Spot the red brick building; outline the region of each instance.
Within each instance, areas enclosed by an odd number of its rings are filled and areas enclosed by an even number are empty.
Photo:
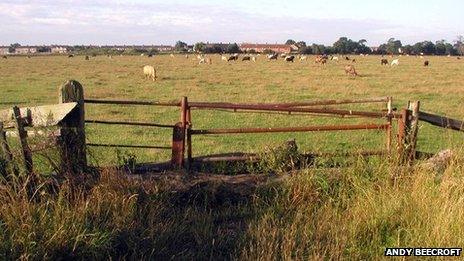
[[[272,52],[279,53],[289,53],[293,51],[299,49],[295,46],[282,44],[255,44],[243,43],[239,45],[241,52],[248,52],[253,50],[259,53],[261,53],[266,50],[271,50]]]

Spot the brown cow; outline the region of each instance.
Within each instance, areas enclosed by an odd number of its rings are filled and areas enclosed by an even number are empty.
[[[425,67],[429,66],[429,62],[427,59],[425,62],[424,60],[424,65]]]
[[[381,65],[388,65],[388,60],[386,59],[381,59]]]
[[[358,75],[356,71],[354,66],[352,65],[349,65],[345,66],[345,74],[349,74],[353,76],[357,76]]]

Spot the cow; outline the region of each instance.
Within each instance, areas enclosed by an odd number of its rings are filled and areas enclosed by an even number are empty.
[[[381,59],[381,65],[387,65],[388,64],[388,60],[386,59]]]
[[[154,56],[152,54],[148,54],[149,59],[150,58]]]
[[[354,66],[352,65],[349,65],[345,66],[345,74],[350,74],[352,76],[356,76],[358,75],[356,71]]]
[[[304,61],[307,60],[307,56],[300,56],[299,59],[300,61]]]
[[[347,56],[345,56],[345,60],[350,61],[348,60],[352,60]]]
[[[332,56],[331,59],[331,60],[336,61],[338,62],[339,60],[340,59],[336,56]]]
[[[458,60],[462,59],[458,56],[457,59]]]
[[[228,59],[226,56],[222,55],[221,56],[221,60],[223,61],[227,61]]]
[[[231,61],[237,61],[238,59],[238,55],[236,54],[229,56],[227,60],[228,62]]]
[[[85,60],[89,60],[90,59],[88,55],[86,55],[85,58]]]
[[[174,54],[171,53],[170,56],[172,58],[174,58]]]
[[[68,58],[73,58],[74,56],[74,54],[70,54],[69,53]]]
[[[427,60],[424,61],[424,65],[425,67],[429,66],[429,61]]]
[[[2,56],[3,59],[7,59],[8,57],[5,55]]]
[[[352,63],[356,63],[356,59],[352,59]]]
[[[152,81],[156,81],[157,77],[155,68],[153,66],[149,65],[145,65],[143,68],[143,71],[145,78],[152,79]]]
[[[257,58],[254,56],[252,56],[251,59],[253,62],[256,62]]]
[[[242,61],[251,61],[251,57],[249,56],[244,56],[242,59]]]
[[[319,63],[324,65],[325,64],[326,64],[328,57],[326,56],[320,56],[320,55],[316,57],[315,62],[316,64],[320,64]]]
[[[395,65],[398,66],[399,65],[399,61],[400,60],[396,59],[391,62],[391,66]]]
[[[205,57],[199,60],[199,64],[212,64],[212,59],[208,57]]]
[[[290,62],[294,62],[294,60],[295,56],[291,55],[290,56],[286,56],[285,59],[285,61]]]
[[[280,54],[281,59],[282,58],[284,58],[288,55],[284,53]]]
[[[278,59],[278,55],[276,54],[269,54],[268,57],[269,60],[277,60]]]

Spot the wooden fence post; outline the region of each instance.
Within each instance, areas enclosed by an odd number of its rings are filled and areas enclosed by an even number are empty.
[[[15,125],[17,129],[21,148],[21,153],[26,172],[27,176],[29,177],[33,175],[33,165],[32,154],[28,145],[27,138],[27,132],[24,127],[23,123],[23,119],[21,117],[20,108],[16,106],[14,107],[13,108],[13,112],[15,120]]]
[[[175,125],[173,129],[172,153],[171,163],[173,167],[177,168],[181,168],[184,166],[185,144],[186,128],[187,130],[188,122],[187,118],[188,116],[188,101],[187,97],[182,97],[180,103],[181,107],[180,114],[180,122]]]
[[[391,154],[392,135],[392,97],[388,97],[387,108],[388,114],[387,118],[388,122],[387,135],[387,151],[390,156]]]
[[[188,108],[187,113],[187,123],[188,121],[187,132],[187,168],[189,172],[190,172],[192,164],[192,138],[191,131],[192,125],[191,114],[191,110],[192,109]]]
[[[10,170],[10,174],[11,173],[17,177],[18,175],[18,171],[14,164],[13,159],[13,155],[9,146],[8,141],[7,143],[6,133],[3,128],[3,122],[0,122],[0,145],[2,149],[3,154],[6,161],[6,171]]]
[[[171,164],[173,168],[180,168],[183,166],[184,154],[183,155],[184,150],[183,145],[185,141],[185,133],[181,122],[179,122],[174,125],[173,131],[172,146],[172,151]]]
[[[84,91],[82,86],[78,81],[70,80],[61,86],[59,92],[59,103],[77,102],[78,104],[74,111],[69,115],[61,123],[59,146],[61,157],[61,172],[77,174],[85,170],[87,166],[86,150],[85,127]]]
[[[417,141],[419,117],[420,101],[415,101],[412,105],[412,117],[410,130],[409,139],[410,146],[408,158],[408,161],[412,162],[416,159],[416,155]]]
[[[408,147],[408,141],[407,136],[409,132],[410,122],[411,111],[407,109],[402,109],[401,113],[401,117],[398,121],[398,159],[401,164],[405,161],[405,157],[406,151]]]

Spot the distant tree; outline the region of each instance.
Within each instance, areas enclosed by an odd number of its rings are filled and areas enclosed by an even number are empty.
[[[458,36],[455,42],[455,46],[454,47],[456,48],[457,54],[462,55],[460,56],[464,55],[464,36],[460,36],[462,35]]]
[[[203,50],[204,53],[223,53],[225,50],[219,45],[215,44],[215,45],[209,47],[205,47]]]
[[[296,43],[296,47],[297,46],[300,48],[306,47],[306,42],[302,41],[300,41]]]
[[[292,40],[293,39],[288,39],[285,44],[287,45],[291,45],[296,44],[296,41]]]
[[[421,42],[417,42],[419,43],[415,43],[413,46],[413,50],[414,54],[420,54],[424,52],[423,43]]]
[[[185,52],[187,49],[187,45],[186,43],[181,41],[177,41],[174,47],[175,50],[181,52]]]
[[[42,53],[44,53],[51,52],[51,48],[47,46],[41,46],[37,48],[37,52]]]
[[[398,54],[399,52],[399,50],[402,46],[402,44],[400,40],[396,40],[395,38],[391,38],[387,41],[386,45],[386,49],[385,51],[390,54]]]
[[[15,44],[11,44],[9,48],[9,52],[12,53],[16,50],[15,49],[21,46],[19,43],[13,43]]]
[[[302,47],[299,49],[299,53],[302,54],[313,54],[313,50],[312,50],[311,46],[304,46],[306,47]]]
[[[311,45],[312,53],[317,55],[326,54],[327,54],[327,50],[325,49],[327,49],[324,45],[320,44],[313,44]]]
[[[438,55],[445,55],[446,53],[446,41],[444,40],[439,40],[441,41],[436,41],[435,46],[435,54]]]
[[[232,43],[234,44],[231,44],[227,47],[226,52],[229,53],[240,53],[240,49],[239,47],[236,43]]]
[[[198,53],[203,53],[205,51],[206,45],[206,44],[202,42],[199,42],[195,44],[194,47],[194,51]]]
[[[406,45],[402,47],[403,53],[406,54],[412,54],[414,53],[413,48],[413,46],[411,45]]]
[[[451,44],[449,43],[445,43],[445,54],[448,55],[456,55],[458,54],[458,50]]]
[[[342,37],[332,45],[333,51],[337,53],[344,54],[355,53],[358,46],[358,44],[352,40],[347,38],[348,37]]]
[[[435,54],[436,48],[434,44],[430,41],[425,41],[422,43],[423,49],[423,53],[428,55]]]

